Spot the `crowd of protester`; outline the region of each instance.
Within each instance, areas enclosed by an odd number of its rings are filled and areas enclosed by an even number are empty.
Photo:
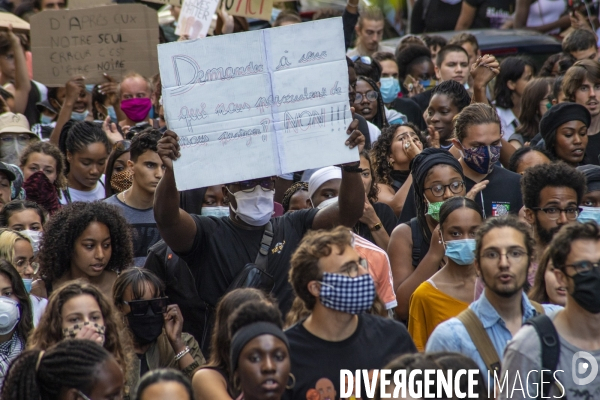
[[[573,377],[582,372],[573,361],[583,352],[600,363],[600,73],[597,8],[591,3],[571,6],[561,1],[409,0],[394,16],[408,21],[413,35],[402,36],[395,48],[382,44],[383,31],[391,23],[386,7],[366,6],[351,0],[339,9],[319,8],[311,19],[342,17],[347,55],[348,96],[353,115],[344,145],[357,152],[356,162],[178,192],[173,164],[181,155],[178,134],[166,127],[159,77],[130,71],[119,81],[106,73],[105,82],[88,86],[84,77],[73,77],[62,87],[47,87],[31,74],[30,38],[9,28],[0,33],[0,394],[2,400],[179,399],[183,400],[272,399],[308,400],[363,399],[353,386],[350,397],[341,396],[340,370],[479,370],[477,399],[490,399],[543,398],[600,399],[600,376],[582,386]],[[563,51],[540,61],[523,54],[498,57],[482,52],[470,28],[527,29],[559,37]],[[41,11],[68,7],[66,0],[24,0],[17,6],[6,0],[0,6],[24,19]],[[271,26],[300,24],[309,17],[298,12],[301,2],[287,2],[275,13]],[[249,30],[248,20],[219,12],[212,36]],[[517,391],[489,394],[501,376],[511,382],[541,369]],[[169,6],[175,21],[160,25],[160,41],[187,40],[175,34],[180,7]],[[460,30],[449,41],[434,32]]]

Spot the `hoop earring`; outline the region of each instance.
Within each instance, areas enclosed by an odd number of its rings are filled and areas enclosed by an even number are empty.
[[[292,380],[291,384],[287,383],[289,384],[286,386],[286,389],[293,389],[295,385],[296,381],[296,379],[294,375],[290,372],[289,376]]]

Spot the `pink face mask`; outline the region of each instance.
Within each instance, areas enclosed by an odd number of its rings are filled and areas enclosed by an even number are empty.
[[[147,117],[152,106],[151,99],[149,98],[133,98],[129,99],[125,99],[121,101],[121,109],[129,119],[137,123],[138,122],[144,121]]]

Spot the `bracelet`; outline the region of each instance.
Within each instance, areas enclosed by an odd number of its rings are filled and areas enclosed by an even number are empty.
[[[189,347],[187,345],[184,350],[175,355],[174,359],[176,360],[174,361],[178,361],[191,351]]]

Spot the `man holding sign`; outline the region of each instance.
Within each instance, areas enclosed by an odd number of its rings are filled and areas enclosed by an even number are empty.
[[[273,211],[274,177],[269,177],[226,184],[222,194],[230,203],[230,216],[221,218],[191,215],[179,208],[179,199],[172,162],[180,156],[179,137],[173,132],[168,130],[158,144],[158,153],[166,168],[155,194],[154,212],[157,224],[164,241],[188,264],[193,275],[201,298],[213,307],[230,288],[231,284],[246,265],[256,260],[267,225],[272,225],[272,242],[268,251],[266,270],[273,278],[272,294],[277,298],[280,308],[284,314],[290,309],[293,293],[288,281],[289,259],[308,229],[326,229],[341,225],[352,227],[362,215],[365,194],[357,162],[344,165],[338,203],[320,210],[314,209],[303,210],[270,219]],[[355,119],[347,130],[348,137],[345,143],[350,148],[364,149],[365,137],[356,128],[359,122]],[[205,334],[212,332],[212,315],[207,315],[207,323],[204,327]]]

